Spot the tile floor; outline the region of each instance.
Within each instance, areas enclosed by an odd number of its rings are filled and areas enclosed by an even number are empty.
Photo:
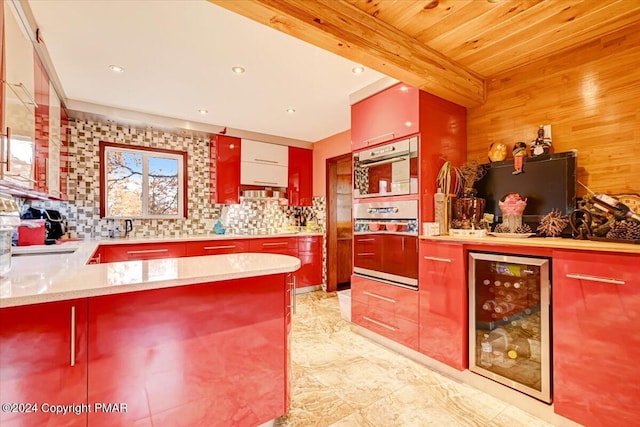
[[[352,331],[351,324],[341,319],[337,295],[317,291],[297,296],[297,312],[293,319],[292,360],[293,383],[290,413],[276,421],[276,426],[323,426],[344,427],[425,426],[452,427],[457,426],[534,427],[551,425],[507,403],[468,385],[455,381],[374,342]]]

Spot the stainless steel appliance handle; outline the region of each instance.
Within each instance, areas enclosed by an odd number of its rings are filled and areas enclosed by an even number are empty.
[[[387,302],[394,303],[398,302],[395,299],[372,293],[368,291],[363,291],[363,294],[375,298],[386,301]]]
[[[361,168],[368,168],[377,166],[387,164],[403,161],[407,160],[407,159],[403,157],[398,157],[400,158],[394,158],[367,163],[362,163],[358,166]]]
[[[388,132],[362,141],[367,145],[368,145],[373,141],[377,140],[389,135],[393,138],[395,137],[395,132]]]
[[[444,262],[451,263],[452,261],[451,259],[447,258],[443,258],[428,256],[424,256],[423,258],[427,260],[429,260],[439,262]]]
[[[75,366],[76,340],[76,310],[75,306],[71,306],[70,330],[70,366]]]
[[[567,273],[565,277],[569,278],[581,280],[597,282],[610,284],[623,285],[627,283],[624,280],[588,275],[571,273]]]
[[[206,250],[225,249],[231,249],[237,247],[234,245],[222,245],[218,246],[207,246],[202,249]]]
[[[156,249],[150,250],[152,249],[148,250],[141,250],[127,251],[127,254],[141,254],[158,253],[162,253],[170,251],[167,249]]]
[[[380,326],[392,331],[396,331],[398,329],[396,328],[379,321],[372,319],[367,316],[363,316],[364,319],[379,326]]]

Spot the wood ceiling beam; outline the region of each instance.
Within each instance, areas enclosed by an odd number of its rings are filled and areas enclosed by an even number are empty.
[[[485,100],[485,83],[483,78],[397,29],[383,22],[342,0],[258,0],[246,1],[208,0],[212,3],[363,65],[433,94],[467,107],[482,105]]]

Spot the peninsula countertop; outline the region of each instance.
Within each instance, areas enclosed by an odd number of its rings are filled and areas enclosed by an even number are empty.
[[[127,261],[102,264],[87,265],[87,262],[99,244],[117,244],[119,241],[85,241],[67,242],[51,248],[63,251],[76,250],[72,253],[49,253],[38,255],[36,249],[32,249],[32,255],[12,257],[12,267],[10,272],[0,279],[0,308],[103,295],[153,289],[292,272],[297,270],[301,264],[298,258],[286,255],[262,253],[242,253],[148,260],[142,261]],[[176,241],[172,239],[126,239],[123,243],[146,243],[168,241]]]

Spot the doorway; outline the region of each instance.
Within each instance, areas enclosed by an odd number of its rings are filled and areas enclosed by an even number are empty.
[[[327,200],[327,293],[350,288],[350,279],[352,271],[352,235],[353,231],[352,216],[352,158],[350,153],[326,160],[327,184],[326,194]]]

